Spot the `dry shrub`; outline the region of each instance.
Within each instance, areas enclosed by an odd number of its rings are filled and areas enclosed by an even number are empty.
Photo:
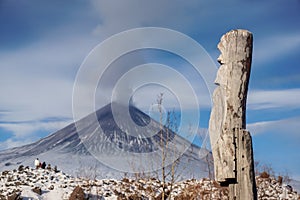
[[[203,192],[201,190],[201,186],[199,185],[193,185],[189,186],[183,190],[180,194],[175,197],[174,200],[190,200],[199,198],[201,194],[199,193]]]
[[[154,200],[162,200],[163,199],[162,195],[164,194],[162,193],[159,194],[159,195],[154,198]],[[169,195],[170,195],[170,191],[165,191],[164,198],[166,200],[167,200]]]
[[[283,182],[283,177],[282,176],[278,176],[278,182],[281,186]]]
[[[213,183],[213,187],[217,188],[221,188],[220,182],[219,184],[218,182],[214,180]]]
[[[140,194],[130,194],[128,197],[129,200],[141,200],[146,198],[142,195]]]
[[[269,178],[271,176],[266,172],[265,171],[261,173],[260,176],[262,178]]]
[[[83,190],[80,186],[76,186],[72,193],[71,194],[69,200],[86,200],[84,191]]]
[[[123,177],[122,182],[129,183],[130,182],[128,178],[124,178]]]

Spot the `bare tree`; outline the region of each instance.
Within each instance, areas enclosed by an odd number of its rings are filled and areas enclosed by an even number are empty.
[[[181,156],[180,151],[176,145],[176,143],[170,143],[174,138],[174,134],[178,129],[178,125],[177,116],[175,110],[171,111],[167,111],[166,120],[165,126],[163,123],[164,119],[163,106],[163,93],[160,93],[157,98],[157,101],[159,116],[160,131],[159,131],[161,152],[161,171],[162,187],[162,191],[161,195],[162,199],[171,199],[171,195],[173,188],[174,184],[179,176],[178,169],[179,164]],[[172,162],[168,167],[166,160],[172,160]],[[168,187],[169,184],[169,189]]]
[[[284,171],[279,173],[279,176],[283,177],[282,178],[283,183],[289,184],[291,182],[292,178],[290,176],[288,171],[286,170]]]
[[[285,170],[281,172],[275,172],[271,164],[267,163],[269,164],[262,163],[259,161],[255,161],[255,174],[256,176],[260,176],[263,173],[265,173],[270,176],[275,178],[276,176],[278,180],[281,180],[278,182],[283,182],[287,184],[289,184],[291,180],[291,178],[287,170]],[[278,173],[278,177],[277,175]]]
[[[159,118],[160,130],[159,132],[160,136],[160,145],[162,153],[161,155],[161,159],[162,175],[162,200],[164,200],[166,195],[166,174],[165,170],[166,152],[166,146],[164,142],[165,141],[163,133],[164,132],[163,127],[163,110],[162,106],[163,100],[163,93],[160,93],[157,98],[157,102],[159,114]]]

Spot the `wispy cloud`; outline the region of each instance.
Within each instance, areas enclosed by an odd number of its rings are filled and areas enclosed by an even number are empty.
[[[295,88],[297,89],[274,90],[258,90],[250,91],[248,99],[248,103],[249,109],[255,110],[272,109],[276,108],[287,109],[300,108],[299,100],[300,98],[300,88]]]
[[[268,121],[264,121],[253,123],[247,125],[247,129],[249,129],[251,133],[255,135],[260,134],[269,133],[281,133],[283,137],[288,137],[292,135],[295,137],[300,137],[299,133],[300,127],[300,122],[299,124],[300,118],[300,117],[293,117],[295,118],[290,118],[278,120]]]
[[[30,138],[15,140],[17,139],[11,138],[10,138],[2,142],[0,142],[0,150],[3,150],[12,148],[22,146],[28,144],[29,144],[36,141],[39,138],[32,137],[34,138]]]

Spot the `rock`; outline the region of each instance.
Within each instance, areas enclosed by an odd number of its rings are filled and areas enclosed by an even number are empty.
[[[246,103],[249,79],[250,75],[252,54],[252,34],[245,30],[234,30],[227,33],[222,37],[218,47],[221,53],[218,60],[221,65],[218,71],[215,82],[218,86],[213,93],[213,106],[209,123],[210,138],[214,161],[215,178],[223,185],[230,185],[230,199],[256,199],[256,191],[255,187],[253,155],[251,134],[246,130]]]
[[[24,171],[24,166],[22,165],[20,165],[18,169],[18,171]]]
[[[9,162],[4,164],[5,166],[9,166],[13,164]]]
[[[127,199],[132,200],[142,200],[147,198],[143,197],[143,195],[137,194],[130,194]],[[160,199],[162,199],[161,196]]]
[[[55,173],[61,172],[57,169],[57,166],[55,166],[53,170]]]
[[[285,188],[286,188],[288,192],[292,192],[293,190],[292,186],[288,185],[286,185]]]
[[[42,191],[40,187],[36,187],[32,189],[32,191],[40,195],[42,194]]]
[[[5,176],[9,174],[9,171],[5,170],[7,171],[3,171],[2,174],[2,176]]]
[[[51,190],[55,189],[54,188],[54,185],[50,185],[48,189]]]
[[[48,164],[46,168],[47,170],[51,171],[51,164]]]
[[[22,200],[21,195],[21,193],[19,192],[14,192],[10,195],[8,195],[7,200]]]
[[[86,200],[84,191],[83,190],[80,186],[76,186],[72,193],[71,194],[69,200]]]

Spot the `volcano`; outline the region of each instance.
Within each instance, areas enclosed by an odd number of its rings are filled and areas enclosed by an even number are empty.
[[[103,178],[119,178],[123,177],[125,173],[139,173],[158,174],[162,165],[161,162],[164,154],[165,160],[165,165],[170,167],[175,161],[177,167],[180,179],[208,177],[209,171],[212,171],[212,158],[210,152],[195,145],[190,143],[185,139],[166,127],[162,125],[134,106],[126,106],[116,103],[111,103],[83,118],[71,124],[36,142],[27,145],[6,150],[0,152],[0,170],[14,169],[21,165],[33,167],[33,162],[37,157],[42,161],[44,161],[73,176],[89,176],[91,175]],[[129,113],[129,117],[124,113]],[[131,122],[135,123],[134,127]]]

